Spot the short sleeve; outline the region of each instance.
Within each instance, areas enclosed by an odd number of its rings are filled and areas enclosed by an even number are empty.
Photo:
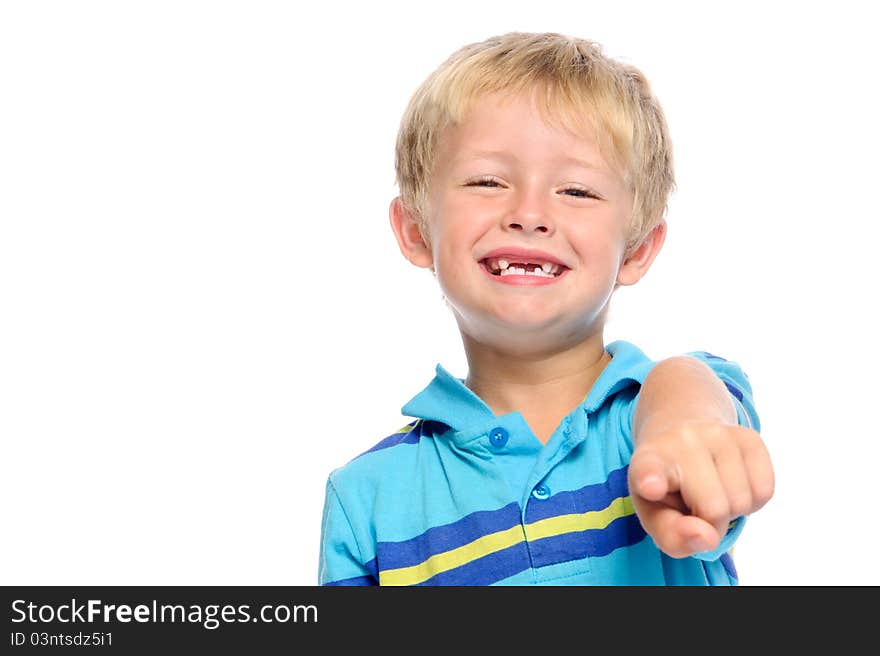
[[[739,425],[760,431],[760,421],[754,402],[751,384],[747,375],[740,366],[736,363],[704,351],[686,353],[700,360],[709,366],[724,384],[730,393],[737,411]],[[731,549],[741,533],[746,522],[746,516],[741,516],[731,521],[726,534],[719,544],[714,550],[693,555],[699,559],[709,561],[716,560]]]
[[[712,369],[725,385],[730,393],[736,407],[739,424],[753,429],[760,432],[760,421],[754,402],[751,384],[747,375],[740,366],[736,363],[704,351],[698,351],[685,354],[702,361]]]
[[[752,388],[748,376],[737,363],[704,351],[695,351],[683,354],[696,358],[710,367],[723,383],[729,392],[736,409],[739,425],[751,428],[760,432],[760,422],[753,398]],[[614,425],[619,428],[622,439],[621,448],[627,455],[631,455],[634,449],[633,436],[633,418],[639,395],[640,385],[627,386],[614,396],[611,403],[610,412]],[[656,362],[650,362],[632,379],[642,381]]]
[[[363,564],[355,535],[338,495],[332,484],[332,479],[327,480],[321,530],[319,569],[318,577],[319,585],[326,586],[339,586],[378,585],[376,576],[369,566]]]

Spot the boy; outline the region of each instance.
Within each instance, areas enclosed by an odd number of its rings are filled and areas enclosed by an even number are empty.
[[[402,253],[413,265],[432,269],[459,327],[468,364],[467,379],[456,379],[438,364],[433,381],[401,409],[413,421],[329,476],[323,517],[319,579],[321,585],[734,585],[739,581],[729,551],[750,514],[768,502],[773,490],[773,470],[762,440],[747,378],[736,364],[701,351],[653,363],[637,347],[621,340],[605,346],[602,327],[614,288],[636,283],[646,272],[664,242],[666,200],[674,185],[670,144],[663,113],[638,70],[605,57],[597,44],[557,34],[510,33],[463,47],[428,77],[412,98],[401,123],[395,154],[400,196],[391,201],[390,222]]]

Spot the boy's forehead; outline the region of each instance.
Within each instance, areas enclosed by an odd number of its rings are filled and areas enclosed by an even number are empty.
[[[455,166],[478,160],[490,160],[516,164],[519,156],[514,146],[519,143],[540,144],[546,147],[546,164],[571,166],[602,171],[612,168],[606,158],[592,116],[585,113],[577,114],[578,108],[567,108],[554,112],[555,106],[541,106],[532,95],[493,92],[474,97],[457,122],[453,120],[441,134],[439,155],[448,165]],[[543,124],[543,128],[534,129],[536,119]],[[525,136],[527,122],[533,129]],[[533,135],[538,139],[528,141]],[[515,129],[523,125],[523,130]]]
[[[477,116],[493,121],[499,117],[508,116],[522,116],[526,113],[537,116],[549,126],[571,132],[574,136],[583,135],[591,135],[594,131],[593,105],[585,100],[576,103],[560,96],[539,92],[538,89],[506,90],[482,92],[461,103],[457,112],[459,125]]]
[[[552,132],[564,134],[567,139],[597,146],[599,132],[596,128],[597,124],[589,105],[573,106],[562,101],[551,103],[541,103],[536,98],[536,94],[528,93],[493,92],[483,94],[474,98],[461,110],[458,119],[453,118],[448,126],[459,136],[467,136],[472,141],[478,141],[482,135],[493,136],[503,133],[505,128],[511,125],[521,125],[538,119],[545,127],[549,136]],[[481,149],[489,152],[490,147]],[[507,136],[517,136],[515,132]]]

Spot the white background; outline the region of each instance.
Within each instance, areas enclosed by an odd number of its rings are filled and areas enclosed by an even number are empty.
[[[496,2],[150,2],[4,2],[0,12],[0,584],[314,585],[324,484],[329,472],[405,423],[399,407],[428,382],[438,361],[458,376],[467,373],[458,334],[430,273],[407,264],[398,251],[386,218],[394,194],[393,143],[404,106],[420,81],[456,48],[504,31],[556,31],[598,40],[609,54],[642,68],[665,108],[674,140],[678,187],[669,208],[670,235],[653,269],[638,286],[618,292],[606,337],[632,340],[654,358],[702,348],[739,362],[749,374],[777,472],[777,494],[752,518],[736,549],[743,585],[880,584],[874,501],[880,437],[876,423],[878,202],[877,30],[859,2]]]

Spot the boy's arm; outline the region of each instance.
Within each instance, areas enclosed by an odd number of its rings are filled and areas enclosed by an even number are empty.
[[[754,512],[766,504],[773,494],[774,476],[769,454],[759,433],[751,428],[738,425],[737,412],[728,389],[707,364],[691,356],[678,356],[661,361],[653,367],[643,382],[633,417],[634,452],[629,466],[628,481],[634,507],[643,527],[660,549],[672,557],[678,558],[716,549],[724,536],[731,520]]]

